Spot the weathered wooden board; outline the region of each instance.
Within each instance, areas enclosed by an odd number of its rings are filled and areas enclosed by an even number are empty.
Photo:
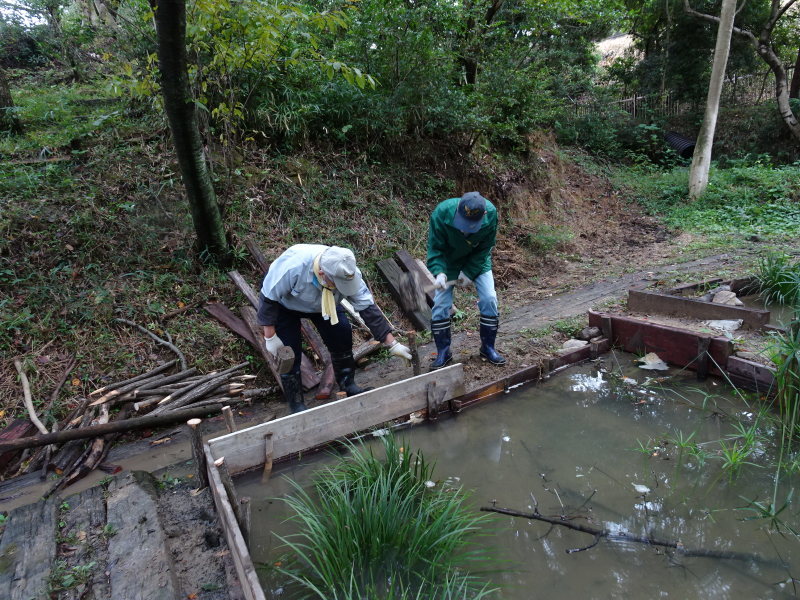
[[[713,278],[701,281],[682,284],[674,287],[669,290],[669,293],[676,294],[681,294],[681,295],[701,289],[709,289],[713,286],[722,284],[722,278]]]
[[[79,600],[83,598],[113,598],[107,574],[107,568],[103,528],[106,523],[106,490],[100,486],[95,486],[65,499],[70,508],[61,517],[62,523],[61,536],[73,539],[70,544],[74,549],[67,559],[69,565],[84,565],[95,560],[95,567],[92,571],[85,588],[73,589],[59,593],[59,600]]]
[[[407,277],[400,267],[394,259],[385,259],[377,262],[377,267],[386,280],[392,297],[413,325],[418,331],[425,331],[429,329],[430,325],[430,309],[428,306],[420,307],[409,307],[403,292],[403,278]]]
[[[744,384],[749,389],[765,393],[774,391],[775,385],[774,369],[768,366],[736,356],[729,356],[727,363],[727,371],[731,374],[738,377],[737,381]]]
[[[21,507],[10,512],[0,543],[0,598],[11,600],[28,600],[32,598],[47,598],[47,584],[56,555],[57,500],[52,496],[48,500]]]
[[[242,533],[234,515],[233,508],[225,490],[218,470],[214,463],[215,459],[209,447],[205,445],[206,460],[208,468],[209,484],[226,539],[243,592],[247,600],[266,600],[263,592]]]
[[[108,540],[108,570],[111,589],[111,597],[115,600],[173,600],[178,597],[179,587],[169,553],[165,534],[159,521],[156,500],[156,490],[148,489],[148,481],[138,481],[134,472],[113,479],[109,487],[110,494],[107,500],[107,522],[118,532]]]
[[[430,281],[434,278],[427,268],[423,270],[420,265],[419,261],[415,260],[406,250],[401,249],[395,252],[396,259],[402,271],[412,273],[410,272],[418,273],[418,280],[424,285],[430,286]],[[421,290],[425,297],[429,307],[433,307],[434,303],[434,291],[430,288]]]
[[[265,435],[272,432],[274,460],[305,450],[369,428],[423,409],[427,408],[427,382],[435,381],[439,395],[444,393],[444,401],[464,394],[464,378],[463,365],[457,364],[433,372],[420,375],[347,398],[333,402],[217,438],[209,440],[208,445],[215,459],[224,457],[231,474],[262,465],[264,461]]]
[[[224,305],[218,302],[209,302],[204,305],[205,310],[229,329],[250,343],[255,349],[259,349],[259,345],[250,328],[245,322]]]
[[[712,360],[709,369],[710,373],[720,375],[732,353],[732,344],[727,338],[711,336],[622,316],[604,314],[589,310],[589,326],[601,327],[604,319],[610,319],[612,334],[611,343],[629,352],[636,353],[654,352],[667,363],[696,370],[698,366],[698,339],[703,338],[710,338],[708,352]]]
[[[712,320],[723,319],[741,319],[744,327],[752,329],[761,329],[769,320],[770,313],[766,310],[753,309],[737,306],[719,304],[688,298],[651,292],[641,291],[630,289],[628,295],[628,309],[635,312],[674,315],[691,318]]]

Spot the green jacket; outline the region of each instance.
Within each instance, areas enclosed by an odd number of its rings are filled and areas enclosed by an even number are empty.
[[[480,275],[492,269],[491,251],[496,242],[497,222],[497,212],[495,206],[487,200],[486,206],[487,210],[480,230],[474,234],[467,236],[451,225],[460,198],[451,198],[440,203],[431,214],[428,239],[427,267],[434,276],[440,273],[445,273],[448,280],[455,280],[461,271],[469,278],[473,280]]]

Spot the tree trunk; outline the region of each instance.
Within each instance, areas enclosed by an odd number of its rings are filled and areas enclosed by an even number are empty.
[[[155,14],[162,93],[175,149],[198,240],[198,249],[201,255],[208,255],[223,266],[230,263],[231,253],[227,243],[221,215],[205,159],[202,142],[197,122],[196,110],[189,84],[185,38],[186,28],[185,0],[150,0]]]
[[[780,58],[768,43],[761,41],[757,47],[757,51],[762,58],[770,67],[775,77],[776,92],[775,92],[779,113],[784,122],[796,140],[800,141],[800,124],[793,112],[789,101],[790,97],[788,78],[786,71]]]
[[[8,82],[7,76],[4,70],[0,66],[0,131],[17,134],[22,132],[22,126],[15,112],[15,109]]]
[[[723,0],[722,4],[711,76],[703,121],[696,145],[689,175],[689,195],[692,200],[696,199],[703,194],[707,186],[711,159],[714,135],[719,108],[721,92],[730,48],[733,25],[736,9],[736,0]]]
[[[800,98],[800,48],[798,51],[790,87],[789,92],[789,98]]]

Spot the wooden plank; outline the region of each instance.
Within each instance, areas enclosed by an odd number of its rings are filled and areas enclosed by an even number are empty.
[[[652,323],[634,318],[589,311],[589,325],[600,327],[604,318],[609,318],[612,324],[614,344],[629,352],[655,352],[661,359],[670,364],[695,370],[698,366],[697,359],[698,339],[709,335]],[[710,358],[709,373],[716,375],[722,375],[720,368],[724,369],[729,357],[732,353],[732,343],[725,337],[711,337],[708,350]]]
[[[111,597],[117,600],[137,600],[145,598],[155,600],[171,600],[178,597],[179,586],[167,543],[166,535],[159,521],[155,489],[150,475],[132,472],[112,480],[107,501],[107,523],[115,528],[116,534],[108,539],[108,575],[111,588]]]
[[[0,598],[12,600],[27,600],[31,598],[43,598],[56,556],[56,532],[57,524],[55,495],[46,501],[28,505],[10,511],[0,544]]]
[[[210,488],[232,558],[236,572],[244,594],[247,600],[266,600],[258,578],[242,533],[234,516],[233,508],[224,488],[218,469],[214,465],[214,457],[207,444],[204,449],[207,459]]]
[[[259,345],[250,328],[244,320],[238,317],[228,308],[224,305],[218,302],[209,302],[204,305],[205,310],[229,329],[250,343],[253,347],[257,349]]]
[[[263,329],[257,322],[256,309],[251,306],[244,306],[239,308],[243,319],[247,325],[253,336],[257,340],[263,340]],[[272,373],[274,379],[282,391],[282,381],[280,376],[278,360],[267,350],[263,343],[258,343],[256,347],[264,361]]]
[[[430,315],[427,316],[417,308],[416,310],[409,310],[402,292],[402,278],[406,276],[394,259],[385,259],[377,262],[377,267],[387,281],[390,293],[395,301],[413,325],[418,331],[427,331],[430,326]]]
[[[236,286],[245,296],[256,311],[260,308],[260,302],[259,293],[255,290],[250,285],[239,272],[234,270],[227,273]]]
[[[444,401],[464,394],[464,378],[463,367],[460,363],[436,371],[407,379],[360,394],[329,403],[211,440],[207,443],[215,459],[224,457],[232,474],[255,467],[264,463],[264,435],[268,432],[273,432],[273,450],[275,459],[311,448],[409,414],[427,407],[427,383],[435,380],[440,394],[444,392]]]
[[[712,320],[723,319],[741,319],[744,327],[752,329],[761,329],[769,320],[770,311],[707,302],[699,300],[657,293],[634,290],[630,289],[628,295],[628,310],[635,312],[674,315],[683,317]]]
[[[551,357],[549,367],[551,371],[570,365],[587,360],[591,357],[591,347],[588,343],[587,345],[564,353],[558,356]]]
[[[400,267],[404,272],[411,273],[417,273],[420,284],[425,285],[430,285],[430,281],[434,279],[426,267],[423,272],[418,261],[413,258],[405,249],[400,249],[395,252],[395,257]],[[433,307],[434,301],[434,293],[431,288],[419,290],[424,294],[429,307]]]
[[[245,245],[248,250],[258,265],[264,275],[268,272],[271,262],[266,257],[254,240],[248,237],[245,241]]]
[[[723,281],[720,277],[706,280],[678,285],[668,290],[668,293],[681,295],[687,292],[697,290],[701,288],[709,288],[714,285],[720,285]]]
[[[726,368],[728,372],[751,381],[754,385],[751,389],[756,389],[763,392],[769,391],[775,387],[775,372],[774,368],[736,356],[730,356],[727,361]]]

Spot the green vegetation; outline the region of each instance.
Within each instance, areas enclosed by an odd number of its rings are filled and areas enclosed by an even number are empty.
[[[792,263],[787,255],[780,253],[770,253],[760,260],[755,276],[757,290],[766,303],[785,304],[791,306],[800,305],[800,261]]]
[[[767,238],[793,238],[800,228],[800,188],[797,184],[800,179],[800,164],[775,167],[757,161],[752,164],[712,169],[707,191],[698,201],[689,202],[687,190],[688,170],[680,166],[664,172],[638,168],[616,171],[615,180],[630,192],[630,197],[652,214],[662,216],[666,225],[673,228],[729,240],[731,235],[739,237],[760,236]]]
[[[296,493],[285,500],[295,514],[292,518],[300,532],[283,540],[289,549],[288,566],[278,569],[298,584],[306,597],[330,599],[388,598],[398,599],[488,597],[493,591],[471,572],[486,560],[476,548],[470,549],[485,518],[469,507],[464,492],[431,480],[433,468],[420,452],[399,446],[392,436],[383,437],[385,458],[379,459],[369,450],[351,447],[352,455],[334,467],[320,472],[314,481],[313,492],[309,493],[296,484]]]

